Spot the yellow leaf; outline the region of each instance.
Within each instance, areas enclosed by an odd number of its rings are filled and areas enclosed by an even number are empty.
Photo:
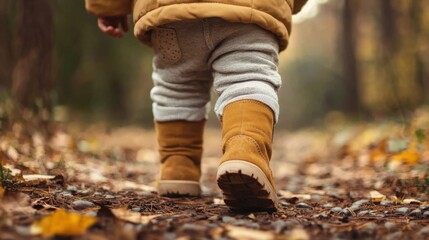
[[[82,234],[91,226],[97,221],[96,218],[87,216],[80,215],[76,213],[69,213],[62,209],[57,209],[54,213],[43,218],[39,221],[34,223],[32,227],[32,232],[38,234],[42,234],[43,237],[60,236],[74,236]]]
[[[414,165],[419,162],[420,158],[420,152],[419,154],[416,150],[416,143],[414,142],[412,142],[407,149],[397,154],[392,155],[391,160],[392,161],[399,161],[410,165]]]
[[[2,198],[4,194],[5,191],[1,185],[0,186],[0,198]]]
[[[427,202],[423,202],[416,199],[405,199],[404,198],[403,203],[408,204],[414,204],[412,203],[417,204],[421,204],[421,205],[426,203]]]
[[[401,199],[400,199],[395,196],[391,196],[390,199],[396,204],[402,204],[403,203]]]
[[[371,201],[377,203],[382,201],[387,198],[386,197],[386,196],[382,194],[377,191],[371,191],[370,194]]]

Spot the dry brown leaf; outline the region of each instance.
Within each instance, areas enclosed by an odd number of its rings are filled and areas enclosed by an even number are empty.
[[[96,218],[88,216],[84,216],[76,213],[71,213],[67,212],[63,209],[57,209],[53,214],[49,215],[34,223],[31,228],[31,232],[34,234],[40,234],[44,237],[59,236],[75,236],[80,235],[86,232],[88,228],[94,224],[97,220]]]
[[[141,213],[137,212],[134,212],[125,208],[119,208],[117,209],[111,209],[111,212],[119,219],[130,222],[140,224],[146,224],[150,222],[153,219],[161,215],[156,215],[142,216]]]
[[[377,191],[371,191],[370,194],[371,201],[377,203],[382,201],[386,199],[386,196],[382,194]]]

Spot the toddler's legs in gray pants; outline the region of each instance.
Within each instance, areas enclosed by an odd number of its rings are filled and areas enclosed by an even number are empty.
[[[213,84],[214,90],[220,95],[215,107],[216,114],[220,119],[225,106],[232,102],[243,99],[253,99],[261,102],[272,108],[277,122],[279,111],[277,91],[281,84],[281,78],[277,71],[278,55],[278,42],[273,34],[255,25],[227,22],[217,18],[184,21],[166,25],[152,31],[152,42],[155,52],[153,63],[153,75],[154,87],[151,92],[155,120],[160,121],[182,120],[195,121],[206,119],[210,108],[210,90]]]

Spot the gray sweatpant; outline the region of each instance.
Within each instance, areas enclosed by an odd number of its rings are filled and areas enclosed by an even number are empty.
[[[237,100],[252,99],[265,103],[273,110],[277,122],[279,110],[277,91],[281,85],[281,78],[278,72],[278,42],[273,34],[253,24],[231,23],[218,18],[210,18],[197,20],[183,21],[164,25],[153,30],[151,38],[155,53],[153,61],[153,75],[154,86],[151,93],[155,121],[168,121],[177,120],[198,121],[207,118],[210,108],[210,90],[212,86],[219,96],[215,106],[215,113],[220,118],[226,105]]]

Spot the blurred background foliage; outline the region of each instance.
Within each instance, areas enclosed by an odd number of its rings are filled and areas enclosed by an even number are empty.
[[[429,14],[429,0],[385,0],[371,1],[349,0],[310,0],[302,12],[296,16],[288,49],[281,53],[280,69],[284,84],[280,91],[281,119],[277,127],[295,129],[315,124],[347,118],[357,120],[380,119],[397,116],[403,117],[417,108],[429,103]],[[117,125],[140,124],[151,126],[152,117],[149,93],[152,86],[151,77],[151,49],[141,44],[130,33],[124,39],[115,39],[105,36],[98,30],[95,17],[85,13],[84,0],[74,1],[34,0],[33,3],[44,2],[51,7],[34,13],[41,16],[53,12],[52,24],[40,24],[49,38],[53,38],[52,71],[52,84],[44,80],[54,114],[64,113],[69,120],[90,121],[104,121]],[[3,100],[10,96],[19,97],[19,88],[32,89],[37,93],[44,85],[34,85],[35,79],[26,84],[16,87],[17,72],[23,72],[17,67],[23,58],[19,49],[21,40],[32,36],[22,36],[23,21],[20,17],[30,1],[22,0],[1,0],[0,8],[0,96]],[[212,113],[211,124],[215,126],[219,125]],[[38,64],[48,61],[41,59]],[[213,93],[213,102],[217,97]],[[47,79],[51,76],[39,77]]]

